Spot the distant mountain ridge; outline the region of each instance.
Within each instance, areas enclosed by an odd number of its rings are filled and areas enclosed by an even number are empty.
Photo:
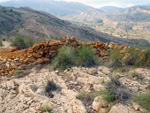
[[[102,12],[108,12],[106,13],[110,12],[123,11],[124,11],[129,8],[121,8],[113,6],[103,6],[105,7],[101,7],[100,10],[104,11]]]
[[[114,14],[112,11],[112,13],[107,15],[107,17],[115,21],[142,21],[142,22],[146,21],[150,21],[150,6],[136,6],[129,8],[124,11],[120,11],[120,9],[118,12],[114,12]]]

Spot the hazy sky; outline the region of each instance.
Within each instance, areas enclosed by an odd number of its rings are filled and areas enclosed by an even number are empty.
[[[61,1],[76,2],[80,2],[97,8],[104,6],[112,6],[123,7],[127,7],[137,5],[141,5],[150,4],[150,0],[58,0],[56,1]],[[0,2],[6,1],[10,1],[8,0],[0,0]]]
[[[104,6],[112,6],[123,7],[127,7],[137,5],[141,5],[150,4],[150,0],[60,0],[62,1],[66,1],[70,2],[71,1],[76,2],[80,2],[85,4],[90,5],[97,8]]]

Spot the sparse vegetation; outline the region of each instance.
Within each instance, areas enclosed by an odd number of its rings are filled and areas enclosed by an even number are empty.
[[[21,70],[15,70],[13,74],[13,76],[17,76],[23,73],[23,71]]]
[[[115,96],[115,92],[114,92],[109,89],[105,90],[104,90],[100,92],[101,93],[99,94],[104,96],[104,100],[105,100],[110,103],[111,102],[113,102],[117,100],[117,98]]]
[[[99,94],[104,96],[104,100],[105,100],[109,102],[124,102],[129,99],[131,95],[130,94],[124,86],[122,85],[121,84],[118,79],[119,79],[118,75],[114,76],[110,76],[111,80],[112,81],[107,84],[107,89],[100,92],[99,93]]]
[[[27,47],[26,43],[25,43],[24,39],[19,36],[15,36],[11,41],[11,46],[18,46],[19,49],[23,49]]]
[[[112,67],[117,68],[122,66],[122,62],[121,59],[122,61],[122,56],[120,52],[118,51],[120,50],[114,49],[113,49],[109,51],[109,55],[110,59],[112,62]]]
[[[24,38],[20,36],[16,36],[10,40],[11,42],[11,46],[18,46],[20,50],[21,49],[28,48],[33,46],[35,42],[34,41],[33,39],[28,37],[24,37]]]
[[[94,52],[90,46],[88,46],[82,45],[82,46],[79,50],[78,52],[80,61],[80,64],[81,66],[90,67],[95,65],[98,64],[98,59],[97,61],[98,57],[97,59],[96,56]]]
[[[139,79],[142,80],[143,78],[141,75],[134,70],[133,72],[130,72],[130,76],[133,78]]]
[[[50,92],[56,90],[57,90],[57,88],[56,84],[52,81],[48,81],[46,86],[45,89],[46,92]]]
[[[123,60],[124,64],[127,65],[132,65],[136,66],[140,65],[139,62],[140,64],[139,60],[141,56],[140,52],[134,48],[130,48],[127,50],[127,54],[128,52],[129,56]]]
[[[0,40],[0,46],[3,46],[2,40]]]
[[[77,98],[83,101],[89,102],[88,101],[94,100],[94,98],[100,95],[102,95],[104,99],[105,100],[110,103],[122,102],[126,102],[130,97],[131,96],[128,90],[122,85],[121,84],[118,79],[121,77],[117,75],[109,77],[111,78],[111,82],[108,83],[107,86],[106,90],[100,91],[99,92],[95,91],[91,92],[92,93],[85,92],[81,92],[81,93],[77,95]]]
[[[29,37],[25,37],[27,38],[24,38],[25,43],[27,47],[27,48],[32,47],[35,43],[36,42],[32,39],[34,38]]]
[[[140,49],[134,48],[129,48],[125,50],[123,50],[124,51],[126,52],[122,53],[122,51],[122,50],[114,49],[112,50],[110,50],[109,55],[109,57],[112,62],[112,67],[117,68],[117,69],[123,66],[127,66],[142,67],[150,67],[150,48],[146,49],[142,51]]]
[[[84,105],[89,106],[91,106],[93,101],[94,101],[94,98],[98,96],[99,93],[95,91],[91,92],[80,92],[76,97],[76,98],[81,100],[82,101]]]
[[[57,85],[52,81],[48,81],[46,86],[45,89],[46,95],[47,95],[52,98],[54,95],[50,92],[57,90]]]
[[[77,56],[77,55],[74,48],[70,46],[66,47],[68,46],[64,46],[58,50],[58,53],[52,63],[52,67],[55,69],[59,69],[63,70],[70,66],[77,65],[77,63],[79,63]]]
[[[141,60],[142,60],[142,65],[144,65],[146,67],[150,67],[150,47],[148,48],[144,51],[144,54]]]
[[[41,113],[45,113],[45,112],[49,113],[53,113],[50,111],[52,111],[51,107],[48,105],[46,105],[41,108]]]
[[[133,100],[139,104],[140,106],[149,111],[150,111],[150,91],[148,91],[143,93],[137,94],[137,95],[133,97]]]
[[[79,93],[76,97],[78,99],[86,101],[93,101],[94,99],[97,95],[97,93],[95,92],[90,93],[88,92],[83,92]]]
[[[63,70],[67,68],[68,67],[80,65],[82,66],[89,67],[93,66],[97,64],[98,64],[99,61],[91,47],[85,46],[81,45],[83,46],[78,50],[76,51],[74,50],[76,49],[71,46],[64,46],[58,50],[58,52],[55,58],[52,63],[53,68],[55,69],[59,69]]]

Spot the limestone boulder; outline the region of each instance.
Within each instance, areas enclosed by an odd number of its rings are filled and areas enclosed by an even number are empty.
[[[126,105],[121,104],[117,104],[115,105],[110,109],[109,113],[138,113]]]
[[[108,106],[108,102],[105,101],[103,96],[97,96],[94,100],[92,104],[92,108],[96,111],[99,112],[101,108],[107,108]]]

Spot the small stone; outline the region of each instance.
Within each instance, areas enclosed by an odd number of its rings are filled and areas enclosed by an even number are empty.
[[[93,87],[94,90],[99,91],[105,90],[105,86],[100,84],[94,84]]]
[[[7,83],[6,81],[7,87],[8,89],[12,88],[13,90],[15,87],[14,82],[12,81],[8,81]]]
[[[88,72],[93,75],[94,75],[98,74],[98,70],[94,68],[92,70],[91,68]]]
[[[137,111],[140,110],[140,106],[134,102],[132,102],[132,104],[133,108]]]
[[[15,90],[11,90],[10,93],[12,94],[16,94],[16,91]]]
[[[92,104],[92,108],[96,111],[98,112],[101,108],[104,108],[104,106],[107,107],[105,106],[109,104],[103,99],[103,96],[97,96],[94,100]]]
[[[91,92],[92,84],[88,83],[84,85],[84,90],[87,92]]]
[[[98,113],[108,113],[108,110],[105,108],[101,108]]]

